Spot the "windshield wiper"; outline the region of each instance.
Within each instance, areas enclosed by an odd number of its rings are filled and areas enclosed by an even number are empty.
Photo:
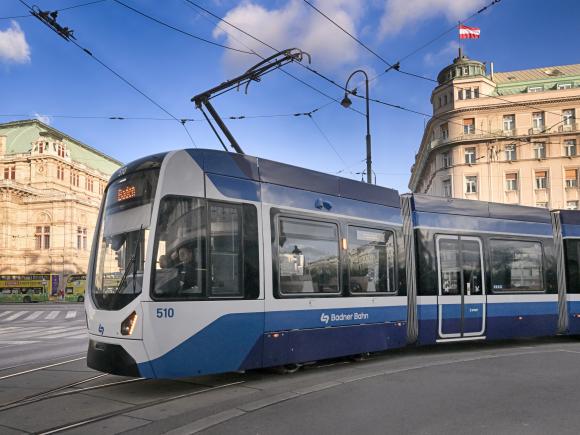
[[[134,294],[136,289],[135,286],[135,278],[137,270],[136,260],[136,256],[141,242],[141,238],[143,227],[143,225],[141,225],[139,230],[138,239],[133,253],[125,270],[117,288],[114,293],[117,294],[124,288],[130,268],[133,266],[133,292]]]

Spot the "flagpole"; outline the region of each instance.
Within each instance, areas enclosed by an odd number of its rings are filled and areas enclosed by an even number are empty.
[[[461,21],[458,21],[457,32],[458,39],[459,51],[459,55],[460,57],[462,52],[461,39],[461,34],[460,30],[461,26]]]

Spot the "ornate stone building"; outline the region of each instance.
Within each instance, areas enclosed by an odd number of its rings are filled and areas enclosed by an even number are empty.
[[[409,186],[412,191],[434,195],[555,208],[578,209],[580,198],[579,190],[580,154],[580,126],[576,117],[580,110],[580,64],[540,68],[520,71],[494,73],[492,63],[488,74],[485,64],[460,54],[452,64],[443,69],[438,76],[438,85],[432,92],[433,117],[427,124],[412,172]]]
[[[75,139],[37,120],[27,120],[0,124],[0,274],[47,273],[66,275],[73,273],[86,273],[90,248],[103,190],[110,176],[122,163]]]

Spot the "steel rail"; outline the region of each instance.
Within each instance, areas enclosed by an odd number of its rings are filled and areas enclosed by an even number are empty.
[[[166,403],[184,398],[190,397],[217,390],[245,383],[245,381],[239,381],[237,382],[229,383],[189,393],[181,394],[167,398],[154,400],[138,405],[132,406],[119,410],[107,413],[75,422],[53,427],[45,430],[36,432],[37,435],[48,435],[63,432],[74,429],[111,418],[127,413]]]

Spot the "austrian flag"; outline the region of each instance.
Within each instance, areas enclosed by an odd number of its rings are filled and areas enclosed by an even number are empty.
[[[472,27],[465,26],[460,24],[459,27],[459,35],[460,39],[479,39],[480,37],[480,28]]]

